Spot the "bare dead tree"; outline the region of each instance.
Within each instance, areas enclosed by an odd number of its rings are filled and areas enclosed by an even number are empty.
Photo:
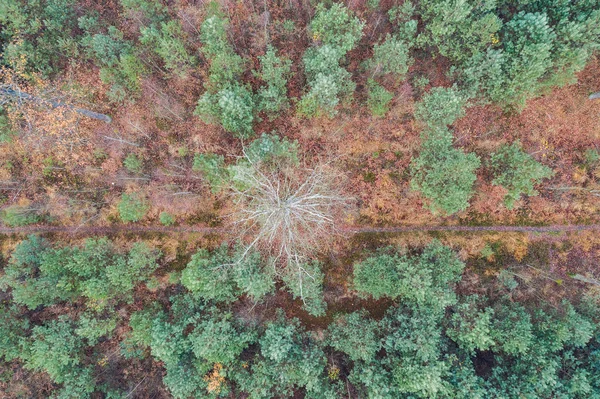
[[[341,194],[342,176],[327,164],[322,164],[312,168],[305,168],[289,165],[280,164],[273,166],[254,161],[245,155],[245,162],[238,163],[231,188],[236,211],[230,216],[241,240],[250,237],[240,255],[239,262],[254,248],[267,253],[276,274],[291,273],[298,279],[300,296],[304,302],[303,284],[305,279],[315,279],[305,266],[318,251],[331,242],[335,235],[339,233],[336,223],[349,208],[353,200]]]

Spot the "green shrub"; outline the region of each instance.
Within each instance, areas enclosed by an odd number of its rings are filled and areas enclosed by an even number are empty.
[[[389,110],[390,106],[389,104],[393,98],[393,94],[387,90],[381,85],[372,79],[369,79],[368,84],[368,96],[367,104],[373,116],[378,117],[383,117]]]
[[[127,194],[123,193],[121,199],[117,205],[117,209],[120,217],[122,221],[127,222],[137,222],[143,219],[146,214],[151,207],[143,196],[137,193]]]
[[[595,165],[599,160],[600,162],[600,153],[594,148],[590,148],[585,151],[584,156],[584,160],[586,165],[590,167]]]
[[[12,142],[14,138],[18,135],[18,132],[13,129],[9,120],[5,113],[4,107],[0,106],[0,144],[8,143]]]
[[[143,170],[143,160],[139,156],[134,153],[129,153],[125,159],[124,158],[123,164],[128,171],[136,174],[140,174]]]
[[[194,156],[192,170],[201,172],[203,176],[208,182],[213,192],[217,192],[221,190],[226,178],[226,172],[224,164],[224,157],[214,154],[195,154]]]
[[[177,156],[184,158],[189,154],[189,150],[187,146],[185,144],[183,145],[177,149]]]
[[[176,220],[174,216],[167,212],[161,212],[159,215],[159,219],[160,223],[166,226],[171,226],[175,224]]]
[[[551,177],[554,173],[550,168],[543,165],[538,162],[530,155],[523,151],[520,142],[517,141],[510,145],[504,145],[496,152],[491,155],[490,165],[495,176],[492,184],[504,186],[508,191],[504,199],[505,204],[508,209],[512,209],[516,201],[520,199],[521,195],[535,196],[539,193],[534,189],[534,184],[539,183],[542,179]]]
[[[39,208],[34,208],[27,206],[13,205],[3,209],[0,213],[0,219],[6,226],[13,227],[25,226],[26,225],[38,223],[44,220],[44,218],[41,214]]]

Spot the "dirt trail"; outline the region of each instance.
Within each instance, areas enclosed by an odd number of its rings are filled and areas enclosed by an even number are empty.
[[[21,227],[0,227],[0,234],[61,233],[83,235],[114,234],[121,233],[189,233],[212,234],[231,234],[234,230],[221,227],[191,226],[142,226],[122,225],[100,226],[58,226],[36,225]],[[340,229],[342,233],[350,234],[371,233],[394,233],[417,232],[513,232],[536,233],[550,233],[591,231],[600,230],[600,224],[591,224],[587,225],[559,225],[537,226],[513,226],[509,225],[489,226],[448,226],[432,225],[410,226],[380,227],[359,227],[345,226]]]

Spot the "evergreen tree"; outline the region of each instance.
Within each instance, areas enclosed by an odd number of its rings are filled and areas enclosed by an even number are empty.
[[[473,185],[476,179],[475,171],[480,165],[480,160],[474,153],[467,154],[452,147],[452,134],[445,128],[428,129],[424,134],[425,138],[419,156],[413,159],[411,166],[412,172],[411,188],[422,193],[429,201],[427,207],[435,213],[444,213],[449,215],[466,209],[469,205],[469,200],[473,193]]]
[[[0,361],[3,360],[9,362],[21,356],[21,347],[23,340],[29,327],[29,321],[26,316],[22,314],[16,306],[11,306],[0,303]]]
[[[392,299],[399,298],[410,303],[441,309],[453,304],[456,300],[448,285],[459,280],[464,264],[454,255],[450,249],[435,241],[423,249],[422,255],[415,257],[409,257],[399,254],[393,248],[389,248],[354,265],[354,288],[362,294],[367,294],[375,298],[388,297]]]
[[[232,274],[235,261],[229,255],[227,246],[223,245],[211,253],[205,249],[201,249],[195,254],[192,257],[186,268],[182,271],[181,282],[189,291],[207,300],[230,302],[237,298],[237,288],[233,280]]]
[[[542,179],[551,177],[554,173],[551,169],[539,163],[530,155],[523,151],[520,142],[517,141],[510,145],[504,145],[496,152],[492,154],[490,163],[495,176],[492,184],[501,185],[506,188],[508,192],[504,200],[506,207],[511,210],[514,206],[515,202],[519,200],[522,194],[534,196],[539,193],[532,187]]]
[[[87,398],[96,387],[90,370],[82,365],[81,354],[86,345],[84,341],[74,333],[73,325],[70,320],[63,316],[42,326],[37,326],[32,329],[31,341],[27,344],[25,359],[25,368],[46,372],[55,383],[64,383],[63,393],[76,392],[82,394],[81,398]]]
[[[95,61],[100,68],[99,72],[102,82],[110,86],[108,94],[111,101],[119,102],[125,100],[129,94],[138,95],[141,89],[140,83],[141,77],[147,74],[148,70],[141,60],[138,52],[132,42],[124,39],[124,35],[118,28],[111,26],[104,28],[97,18],[84,16],[78,19],[79,27],[86,33],[81,39],[81,43],[89,57]]]
[[[289,107],[289,101],[287,97],[287,78],[290,73],[291,61],[287,59],[277,56],[276,50],[270,45],[265,54],[258,59],[260,59],[261,69],[258,75],[266,84],[259,89],[258,94],[259,99],[258,104],[258,109],[263,110],[271,117],[273,117],[283,110]]]
[[[480,308],[477,297],[467,297],[463,302],[455,306],[454,313],[451,318],[449,327],[445,333],[460,346],[465,351],[470,354],[474,354],[476,350],[483,351],[487,350],[495,344],[492,331],[492,321],[494,314],[493,308]]]
[[[110,241],[105,238],[97,239],[88,239],[82,247],[49,248],[44,240],[32,236],[17,246],[0,281],[1,285],[10,287],[14,301],[33,310],[41,305],[51,305],[60,301],[72,301],[81,296],[86,297],[90,308],[99,310],[116,301],[128,301],[136,284],[141,281],[145,281],[158,266],[156,261],[160,253],[142,244],[135,244],[127,255],[118,253]]]
[[[205,20],[201,28],[202,52],[210,63],[209,80],[205,85],[207,90],[199,100],[195,112],[205,123],[219,123],[226,130],[241,138],[249,138],[252,134],[252,126],[254,119],[255,106],[253,95],[247,87],[239,83],[240,76],[244,69],[244,60],[234,52],[233,47],[229,44],[226,31],[228,20],[216,14]]]
[[[312,261],[300,265],[296,264],[288,264],[283,271],[282,278],[286,288],[294,297],[302,300],[304,309],[313,316],[324,316],[327,305],[323,298],[323,282],[324,276],[320,264],[316,261]]]
[[[469,0],[457,2],[450,0],[426,0],[419,2],[419,12],[425,23],[425,30],[418,39],[423,44],[436,46],[439,53],[459,63],[480,52],[493,43],[499,30],[502,26],[502,21],[496,13],[497,0],[491,0],[479,1]]]
[[[381,347],[381,339],[379,336],[379,324],[370,318],[366,312],[355,312],[350,314],[340,317],[333,323],[329,325],[328,330],[329,336],[328,340],[330,345],[337,350],[346,353],[352,361],[356,361],[361,360],[365,362],[370,362],[374,360],[378,351]]]
[[[77,56],[77,50],[76,9],[74,0],[4,0],[0,5],[0,36],[2,40],[2,55],[1,62],[17,68],[24,67],[27,72],[39,72],[46,76],[56,73],[65,67],[67,58]]]
[[[355,85],[350,78],[349,72],[340,66],[340,62],[347,52],[352,50],[362,35],[363,23],[357,18],[352,16],[351,12],[340,4],[334,3],[328,10],[320,3],[309,27],[313,40],[321,42],[321,46],[309,48],[303,58],[307,78],[310,89],[302,98],[298,105],[299,114],[308,117],[331,116],[335,115],[335,108],[341,100],[349,98],[355,89]]]
[[[187,69],[196,65],[197,61],[196,57],[190,54],[186,47],[186,38],[182,28],[179,22],[172,20],[167,22],[161,22],[160,26],[152,25],[141,29],[141,43],[146,45],[153,49],[163,60],[166,68],[181,76],[185,76]]]
[[[451,125],[457,120],[465,115],[465,108],[467,104],[467,99],[463,93],[455,86],[450,88],[438,87],[432,88],[417,105],[415,111],[415,118],[426,125],[430,129],[435,131],[436,128],[442,128],[446,126]]]

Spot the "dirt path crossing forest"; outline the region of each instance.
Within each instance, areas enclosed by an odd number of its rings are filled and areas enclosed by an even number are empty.
[[[339,231],[346,234],[377,233],[436,232],[512,232],[535,233],[550,233],[575,232],[600,230],[600,224],[577,224],[575,225],[557,225],[537,226],[515,225],[479,226],[443,225],[400,226],[382,227],[360,227],[344,226]],[[100,226],[63,226],[33,225],[22,227],[0,227],[0,234],[23,234],[46,233],[62,233],[84,235],[111,234],[124,233],[189,233],[212,234],[228,234],[235,231],[225,227],[210,227],[193,225],[171,226],[140,226],[122,225]]]

